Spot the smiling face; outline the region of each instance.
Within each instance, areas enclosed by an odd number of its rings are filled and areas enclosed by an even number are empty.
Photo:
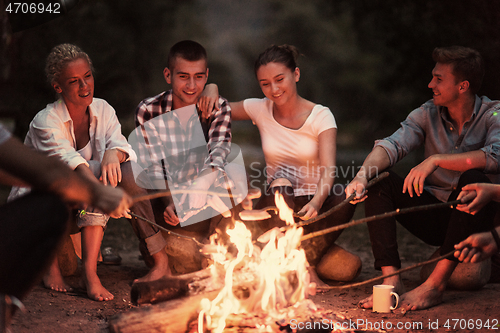
[[[459,81],[453,73],[453,67],[451,64],[437,63],[432,72],[432,79],[428,86],[433,92],[433,100],[435,105],[450,107],[457,101],[462,91],[468,87],[468,81]]]
[[[270,62],[270,63],[260,66],[256,73],[258,81],[262,91],[266,97],[278,105],[283,105],[284,103],[297,96],[297,91],[296,82],[298,82],[300,77],[300,72],[298,68],[293,71],[291,70],[283,64],[275,62]]]
[[[196,103],[204,88],[208,78],[208,70],[206,60],[202,59],[195,61],[190,61],[186,60],[181,57],[177,57],[174,62],[172,68],[165,68],[164,75],[166,82],[172,86],[173,94],[173,109],[176,109],[191,105]]]
[[[64,100],[68,110],[86,109],[92,102],[94,93],[94,79],[92,71],[88,62],[85,59],[79,58],[68,63],[61,73],[58,79],[52,83],[54,90],[61,95]]]

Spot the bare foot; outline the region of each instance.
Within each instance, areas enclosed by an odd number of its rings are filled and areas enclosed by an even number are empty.
[[[64,279],[61,273],[58,262],[56,258],[52,263],[48,271],[43,278],[43,283],[45,288],[59,292],[66,292],[74,290],[72,287],[65,283]]]
[[[89,277],[84,277],[86,275],[82,276],[81,285],[82,289],[85,289],[89,298],[96,301],[109,301],[114,299],[114,295],[110,293],[107,289],[103,287],[100,280],[97,275],[93,275]]]
[[[436,305],[441,303],[442,301],[444,291],[440,290],[429,283],[424,283],[413,290],[408,292],[401,295],[400,307],[402,312],[419,310],[429,308]]]
[[[154,261],[154,265],[151,269],[148,274],[141,278],[135,279],[133,283],[144,282],[149,282],[157,280],[167,276],[171,276],[172,274],[168,264],[168,256],[164,250],[154,254],[153,253],[152,257]]]
[[[309,274],[311,283],[315,283],[316,291],[319,292],[323,292],[330,289],[328,284],[324,283],[318,276],[315,267],[309,266],[308,269]]]
[[[405,288],[403,283],[399,275],[395,275],[384,279],[382,284],[386,285],[390,285],[394,286],[394,291],[399,295],[405,294]],[[366,309],[369,309],[373,307],[373,295],[370,296],[358,302],[358,307]],[[382,267],[382,271],[383,275],[392,273],[392,270],[397,270],[392,267]]]

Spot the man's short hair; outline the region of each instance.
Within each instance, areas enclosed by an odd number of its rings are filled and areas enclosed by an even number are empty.
[[[470,86],[470,90],[474,95],[478,92],[481,86],[485,71],[484,68],[484,62],[482,57],[479,52],[473,49],[461,46],[451,46],[449,47],[439,47],[434,49],[432,56],[434,61],[438,63],[451,64],[453,67],[453,72],[458,81],[468,81]]]
[[[194,61],[203,60],[207,61],[207,54],[205,48],[200,44],[194,41],[190,40],[184,40],[179,42],[172,46],[169,52],[167,60],[168,68],[173,70],[174,63],[176,58],[180,57],[188,61]]]

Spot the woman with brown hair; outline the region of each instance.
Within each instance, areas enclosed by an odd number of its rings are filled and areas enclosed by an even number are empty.
[[[305,99],[298,94],[297,87],[301,74],[298,65],[299,52],[293,45],[273,45],[260,54],[255,63],[254,72],[265,98],[252,98],[230,104],[231,108],[232,120],[252,120],[259,130],[266,163],[265,172],[267,178],[266,191],[255,208],[274,206],[274,192],[281,192],[287,203],[304,220],[311,219],[333,207],[345,199],[344,188],[341,184],[334,184],[336,173],[336,145],[337,127],[335,119],[330,109]],[[306,251],[309,263],[314,267],[341,233],[337,232],[321,237],[316,237],[302,245]],[[348,222],[354,213],[355,206],[347,205],[335,213],[317,222],[303,227],[305,233]],[[357,276],[361,267],[361,261],[356,256],[352,256],[352,274],[341,274],[349,280]],[[263,232],[283,222],[276,218],[259,223]],[[329,279],[342,279],[330,274]],[[343,269],[348,271],[350,266]]]

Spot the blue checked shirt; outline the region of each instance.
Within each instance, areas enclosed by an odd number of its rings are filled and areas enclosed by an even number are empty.
[[[170,90],[153,97],[145,99],[139,104],[136,110],[136,131],[140,131],[145,140],[144,144],[138,146],[138,161],[144,166],[150,179],[166,179],[171,184],[183,184],[188,185],[204,170],[214,168],[223,172],[227,157],[230,152],[231,136],[231,119],[229,102],[220,96],[219,101],[221,108],[207,121],[202,121],[195,111],[188,121],[187,126],[183,128],[175,112],[170,113],[172,109],[172,91]]]
[[[476,96],[474,111],[469,121],[465,123],[460,135],[448,116],[447,108],[437,106],[430,100],[411,112],[398,130],[390,136],[382,140],[377,140],[374,145],[384,147],[389,157],[392,166],[412,151],[424,145],[425,158],[435,154],[442,154],[461,153],[478,150],[482,150],[486,157],[486,166],[483,172],[487,174],[500,174],[500,102],[490,100],[484,96],[480,98]],[[426,179],[424,188],[443,202],[447,201],[450,194],[456,188],[461,172],[438,168]]]

